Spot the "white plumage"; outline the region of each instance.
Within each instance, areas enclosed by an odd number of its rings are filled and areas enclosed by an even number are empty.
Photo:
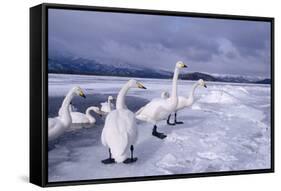
[[[182,122],[178,122],[177,120],[177,116],[176,112],[185,108],[192,106],[194,102],[194,96],[195,90],[198,86],[207,87],[204,81],[205,80],[199,79],[199,80],[195,82],[191,89],[190,93],[188,97],[180,96],[178,96],[178,103],[175,111],[174,118],[174,123],[170,123],[170,116],[171,116],[170,114],[167,120],[167,123],[171,125],[180,124],[184,123]],[[161,95],[161,97],[164,97],[164,99],[168,99],[169,97],[169,93],[165,92],[164,91]]]
[[[118,109],[120,110],[115,110],[109,113],[107,117],[106,116],[105,125],[102,134],[102,144],[107,147],[111,149],[112,155],[115,160],[115,161],[119,163],[124,161],[128,156],[129,146],[134,145],[137,139],[137,131],[135,117],[134,113],[129,110],[125,109]]]
[[[129,80],[121,89],[118,94],[116,104],[116,110],[111,111],[106,117],[104,126],[101,137],[102,144],[110,149],[110,154],[109,158],[102,161],[104,163],[111,163],[115,160],[116,163],[124,162],[128,155],[128,151],[129,147],[133,148],[132,144],[135,144],[137,137],[137,132],[135,116],[133,112],[128,109],[125,104],[125,97],[127,93],[130,88],[141,88],[146,89],[143,85],[135,80]],[[131,162],[134,162],[132,156],[131,158]],[[131,149],[131,155],[133,150]],[[111,158],[111,153],[113,158]]]
[[[90,113],[90,111],[99,112],[99,108],[98,107],[90,106],[92,107],[88,107],[85,113],[78,112],[70,110],[70,112],[72,120],[71,127],[70,125],[69,131],[77,130],[83,128],[88,128],[93,127],[96,121],[96,120]]]
[[[107,102],[105,102],[101,103],[101,107],[100,109],[103,113],[107,114],[114,109],[114,104],[112,103],[113,99],[113,98],[112,96],[108,96],[108,98]]]
[[[152,135],[162,139],[163,139],[167,136],[162,133],[157,132],[157,128],[156,124],[157,122],[167,118],[168,117],[170,113],[174,112],[177,106],[178,101],[177,90],[177,81],[179,73],[179,69],[187,66],[182,62],[180,61],[176,63],[173,79],[172,86],[172,96],[168,98],[156,98],[152,100],[146,105],[136,112],[136,118],[140,120],[148,122],[154,125]],[[163,97],[166,95],[162,95]]]
[[[81,88],[79,87],[73,87],[68,93],[63,101],[60,110],[59,108],[58,116],[53,118],[48,118],[48,140],[51,141],[57,138],[62,135],[65,131],[69,129],[72,122],[72,119],[70,114],[69,107],[70,103],[74,96],[79,95],[77,96],[81,96],[85,98],[85,96]]]

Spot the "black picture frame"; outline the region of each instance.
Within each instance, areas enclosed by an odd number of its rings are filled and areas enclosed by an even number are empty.
[[[30,8],[30,182],[39,186],[46,187],[54,186],[77,185],[102,183],[125,182],[155,180],[186,178],[218,176],[264,173],[270,173],[274,172],[274,18],[264,17],[216,14],[196,13],[187,12],[167,11],[154,10],[132,9],[123,8],[103,7],[75,5],[53,4],[46,4],[44,3]],[[48,24],[48,8],[76,10],[99,11],[107,12],[130,13],[138,14],[161,15],[178,16],[187,17],[214,18],[236,20],[262,21],[270,23],[271,27],[271,101],[271,167],[268,169],[246,170],[239,171],[217,172],[186,174],[137,177],[122,178],[106,179],[84,180],[71,181],[53,182],[48,182],[48,136],[47,128],[48,98],[48,72],[47,68],[48,58]]]

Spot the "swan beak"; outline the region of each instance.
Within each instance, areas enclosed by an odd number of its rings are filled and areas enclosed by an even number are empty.
[[[144,89],[148,89],[140,83],[138,82],[137,84],[138,88]]]
[[[186,64],[182,64],[181,67],[182,68],[187,68],[187,65]]]
[[[79,96],[84,97],[82,98],[86,98],[85,94],[81,91],[79,94]]]
[[[204,84],[204,87],[207,88],[207,86],[208,85]]]

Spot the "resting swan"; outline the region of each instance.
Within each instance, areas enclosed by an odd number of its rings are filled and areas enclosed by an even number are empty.
[[[151,123],[154,125],[152,133],[152,135],[161,139],[163,139],[167,136],[165,134],[157,132],[157,122],[161,120],[166,119],[170,113],[174,112],[177,106],[178,101],[177,92],[177,81],[180,69],[183,68],[187,67],[183,62],[179,61],[180,62],[177,62],[175,67],[172,85],[172,96],[166,99],[160,98],[151,100],[150,102],[136,112],[136,117],[137,119]]]
[[[206,85],[204,80],[200,79],[199,80],[195,82],[191,89],[191,91],[188,97],[178,96],[178,102],[177,107],[174,114],[174,123],[170,123],[170,120],[171,114],[169,115],[167,120],[167,124],[172,125],[179,124],[183,124],[183,122],[179,121],[177,121],[177,111],[181,110],[192,105],[194,102],[194,93],[196,88],[200,86],[203,87],[207,88],[207,85]],[[166,97],[166,100],[169,96],[170,95],[166,92],[163,92],[161,95],[161,97]]]
[[[109,148],[109,158],[102,160],[102,163],[107,164],[113,163],[115,162],[120,163],[122,162],[127,163],[131,163],[136,161],[138,159],[133,157],[133,152],[134,148],[133,145],[136,141],[137,137],[137,131],[135,117],[134,113],[127,108],[125,104],[125,97],[127,93],[130,88],[138,88],[147,89],[143,85],[135,80],[131,79],[122,87],[118,94],[116,104],[116,109],[112,111],[107,115],[101,137],[102,144]],[[131,157],[128,159],[126,153],[130,147]]]
[[[72,119],[70,114],[69,107],[71,101],[74,97],[75,96],[80,96],[86,98],[81,88],[79,87],[73,87],[68,93],[62,103],[61,107],[59,111],[59,116],[52,118],[48,118],[48,140],[51,141],[57,138],[61,135],[67,130],[69,129],[72,122]]]
[[[93,112],[99,113],[100,112],[98,107],[90,106],[92,107],[88,107],[85,113],[77,112],[76,111],[72,111],[71,107],[68,109],[70,109],[70,113],[72,120],[72,122],[69,131],[76,130],[83,128],[83,127],[88,128],[92,127],[95,124],[96,120],[90,113],[90,111],[95,111]]]

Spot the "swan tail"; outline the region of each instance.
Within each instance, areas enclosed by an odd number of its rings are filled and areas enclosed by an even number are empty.
[[[135,114],[135,115],[139,115],[144,109],[146,107],[143,107],[139,109]]]
[[[124,160],[128,157],[125,155],[119,155],[115,156],[113,153],[113,157],[117,163],[123,163],[121,162],[126,161]]]

